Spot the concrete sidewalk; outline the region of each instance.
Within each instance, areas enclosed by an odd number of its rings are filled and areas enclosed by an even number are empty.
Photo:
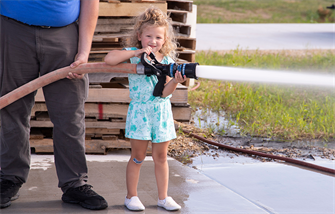
[[[184,165],[169,157],[170,175],[169,194],[182,206],[181,210],[174,213],[206,214],[211,213],[250,214],[299,214],[303,213],[330,214],[335,214],[335,177],[327,174],[304,169],[294,166],[275,162],[269,163],[263,163],[248,157],[238,157],[232,158],[221,153],[219,158],[205,157],[196,158],[191,166],[195,168]],[[0,214],[21,214],[32,213],[36,214],[49,213],[132,213],[125,208],[123,204],[126,191],[125,174],[127,162],[130,156],[129,150],[118,150],[106,155],[86,155],[89,169],[89,184],[93,185],[95,191],[105,197],[109,204],[107,210],[95,211],[88,210],[77,205],[62,203],[61,198],[62,193],[57,186],[57,179],[52,155],[32,155],[31,171],[27,182],[20,190],[20,198],[12,203],[10,207],[0,210]],[[142,213],[152,214],[167,213],[164,209],[157,207],[157,191],[154,173],[154,165],[151,157],[147,156],[142,167],[138,192],[139,196],[146,208]],[[322,165],[335,169],[335,161],[328,161]]]
[[[121,150],[105,155],[87,155],[89,171],[89,184],[93,185],[95,191],[105,197],[109,204],[109,206],[106,210],[96,211],[87,210],[77,205],[62,203],[61,198],[62,193],[57,186],[58,183],[53,162],[53,155],[32,155],[32,160],[31,169],[27,183],[23,185],[20,191],[20,198],[12,203],[10,207],[0,210],[1,214],[9,213],[14,214],[21,214],[32,213],[36,214],[49,213],[134,213],[127,210],[123,204],[126,191],[125,175],[127,162],[130,156],[129,150]],[[169,157],[170,174],[169,193],[182,207],[183,209],[174,213],[255,213],[264,214],[268,213],[242,196],[219,183],[202,174],[195,169],[190,168]],[[148,155],[142,167],[139,185],[138,193],[142,203],[146,206],[146,210],[140,213],[154,214],[159,213],[169,213],[163,209],[157,206],[157,191],[152,158]]]

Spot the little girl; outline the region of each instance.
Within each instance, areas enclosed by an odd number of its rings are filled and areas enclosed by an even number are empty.
[[[186,81],[186,76],[182,76],[180,72],[176,72],[175,78],[166,77],[166,83],[161,96],[157,97],[153,96],[153,91],[158,80],[155,75],[150,76],[134,74],[128,75],[131,101],[129,105],[126,124],[126,137],[130,138],[131,148],[131,156],[127,166],[126,175],[127,193],[124,204],[130,210],[137,211],[146,209],[138,198],[137,189],[141,165],[146,155],[147,147],[150,140],[152,143],[152,157],[154,161],[156,179],[158,191],[158,206],[162,207],[169,211],[182,209],[168,194],[167,196],[169,173],[167,158],[167,151],[170,140],[176,138],[176,134],[174,124],[170,100],[171,95],[177,87],[177,84]],[[114,50],[108,53],[105,59],[106,64],[115,65],[127,61],[131,63],[136,64],[140,62],[140,58],[143,53],[149,54],[153,52],[160,63],[165,64],[169,64],[174,62],[172,58],[176,58],[176,44],[173,30],[170,19],[161,10],[154,8],[149,8],[141,15],[136,20],[133,33],[130,40],[127,41],[128,48],[124,50]]]

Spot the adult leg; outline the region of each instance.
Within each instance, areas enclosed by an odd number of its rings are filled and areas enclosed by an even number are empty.
[[[85,208],[93,210],[99,210],[107,208],[108,204],[106,200],[91,189],[91,185],[86,184],[87,180],[87,167],[85,153],[85,122],[84,103],[87,97],[88,83],[87,75],[82,79],[70,80],[66,78],[55,82],[44,87],[43,90],[50,118],[54,125],[53,132],[54,149],[55,163],[59,184],[63,192],[62,198],[62,202],[78,204]],[[39,39],[38,43],[39,51],[38,56],[41,63],[41,75],[62,67],[70,65],[74,60],[75,54],[77,53],[78,35],[77,23],[72,24],[62,28],[39,29]]]
[[[30,148],[29,144],[30,124],[30,118],[31,110],[34,104],[34,92],[22,98],[0,110],[1,123],[0,136],[0,150],[1,180],[10,180],[16,183],[25,183],[28,176],[30,165]],[[4,95],[18,87],[38,77],[39,73],[38,63],[36,59],[35,44],[35,29],[2,16],[1,17],[1,42],[0,71],[0,95]]]
[[[159,143],[152,143],[152,157],[154,161],[155,167],[155,173],[157,186],[158,190],[158,194],[159,200],[164,200],[167,196],[168,187],[169,175],[169,169],[167,159],[167,151],[169,143],[169,141],[165,142]]]
[[[0,208],[5,208],[11,205],[11,201],[18,198],[18,191],[22,184],[26,182],[30,167],[30,148],[29,144],[30,124],[30,119],[31,109],[34,104],[34,92],[22,98],[0,110],[0,119],[1,121],[0,130],[0,200],[1,198]],[[35,57],[35,33],[33,28],[19,23],[6,17],[0,16],[1,35],[0,54],[0,96],[5,94],[38,77],[38,64]]]
[[[55,162],[59,184],[63,192],[66,192],[69,188],[83,186],[87,181],[87,167],[85,155],[85,120],[84,103],[87,97],[88,83],[87,74],[83,79],[70,80],[66,78],[50,84],[44,87],[43,90],[50,118],[53,124],[53,135]],[[78,42],[78,27],[76,23],[62,28],[40,29],[38,31],[39,39],[37,44],[38,48],[38,58],[41,64],[41,76],[54,70],[70,65],[73,61],[77,52]]]

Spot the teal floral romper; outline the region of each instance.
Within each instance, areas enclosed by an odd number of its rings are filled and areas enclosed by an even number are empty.
[[[165,98],[153,96],[153,91],[155,86],[158,81],[157,77],[154,75],[151,76],[134,74],[128,74],[129,86],[131,102],[130,102],[127,115],[125,135],[128,138],[140,140],[149,140],[153,143],[165,142],[176,138],[176,134],[175,129],[170,100],[171,95]],[[163,64],[169,64],[175,62],[169,57],[165,56],[161,62]],[[129,60],[133,64],[137,64],[140,62],[140,58],[134,57]],[[126,50],[136,50],[136,48],[126,48]]]

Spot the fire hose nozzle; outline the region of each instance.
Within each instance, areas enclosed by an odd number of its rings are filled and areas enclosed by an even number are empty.
[[[155,69],[148,66],[144,66],[143,64],[139,63],[136,67],[136,73],[140,75],[157,75],[158,69],[161,76],[163,74],[172,77],[174,77],[177,71],[181,71],[182,76],[186,75],[187,78],[191,78],[198,79],[196,75],[196,66],[200,64],[196,63],[178,64],[174,63],[166,65],[159,64],[161,65],[155,65]]]
[[[179,64],[173,63],[169,65],[169,67],[168,76],[173,77],[174,77],[176,72],[178,71],[182,72],[181,73],[183,77],[184,75],[188,78],[191,78],[198,79],[196,75],[196,66],[200,64],[196,63]]]
[[[136,73],[140,75],[145,75],[146,74],[145,71],[145,66],[142,64],[137,64],[136,69]]]
[[[142,63],[138,64],[137,70],[137,74],[154,75],[160,76],[162,75],[166,75],[171,77],[175,77],[175,73],[178,71],[181,72],[182,76],[186,76],[187,78],[191,78],[198,79],[196,75],[196,66],[200,64],[196,63],[189,63],[179,64],[175,63],[167,64],[169,65],[159,63],[156,59],[154,54],[152,52],[150,55],[152,61],[149,62],[147,59],[147,54],[143,53],[141,57],[141,62]]]
[[[163,64],[159,63],[152,52],[149,56],[151,60],[149,61],[147,53],[143,53],[141,56],[141,62],[142,66],[138,64],[137,70],[137,74],[144,74],[149,76],[152,75],[156,75],[158,79],[158,81],[154,89],[153,94],[155,96],[161,96],[163,92],[166,81],[166,76],[170,76],[170,77],[174,78],[177,71],[181,72],[182,76],[186,76],[188,78],[193,78],[197,79],[196,74],[196,66],[199,64],[197,63],[182,64],[178,65],[177,63],[173,63],[166,65],[167,64]]]

